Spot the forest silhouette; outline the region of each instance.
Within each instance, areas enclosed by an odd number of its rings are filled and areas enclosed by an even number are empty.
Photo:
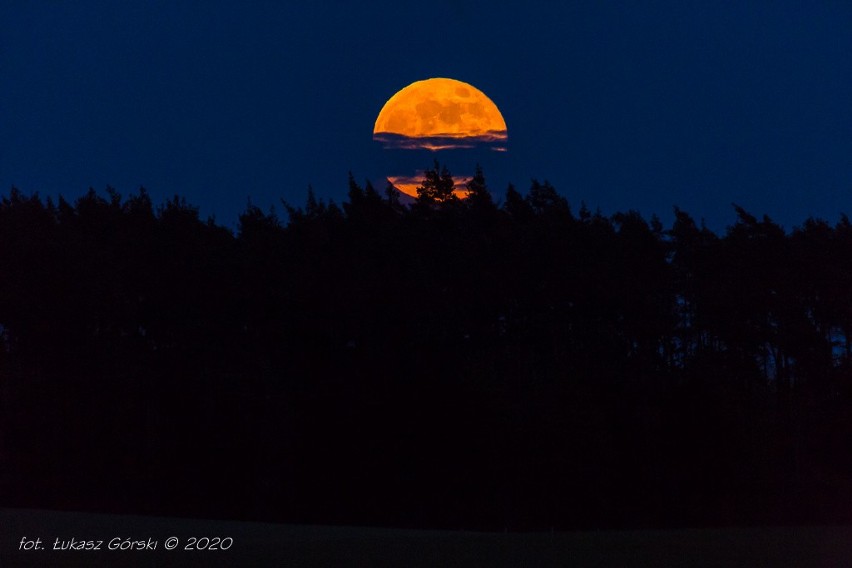
[[[156,207],[144,189],[124,198],[111,188],[103,195],[91,190],[73,203],[10,191],[0,204],[0,502],[7,506],[308,523],[509,530],[851,522],[852,499],[852,225],[844,214],[835,225],[811,218],[789,232],[734,205],[736,221],[719,236],[679,209],[670,229],[633,211],[606,216],[582,206],[576,212],[550,184],[533,180],[525,195],[510,186],[499,204],[492,199],[481,168],[469,183],[470,198],[454,197],[449,172],[435,162],[413,207],[402,206],[391,188],[381,192],[350,177],[348,199],[340,206],[309,193],[305,206],[283,205],[286,220],[248,204],[235,232],[199,217],[198,209],[177,196]]]

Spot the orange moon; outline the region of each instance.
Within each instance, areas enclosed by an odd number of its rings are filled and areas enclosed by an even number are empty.
[[[494,102],[481,91],[469,84],[449,78],[432,78],[412,83],[396,93],[385,103],[376,120],[373,132],[373,138],[384,143],[386,148],[422,149],[435,150],[458,148],[470,148],[486,144],[496,151],[504,151],[507,138],[507,127],[504,119]]]

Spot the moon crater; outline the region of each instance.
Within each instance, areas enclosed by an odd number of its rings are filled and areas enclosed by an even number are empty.
[[[489,145],[495,150],[504,150],[507,139],[506,123],[496,105],[483,92],[464,82],[446,78],[434,78],[412,83],[392,96],[382,108],[374,125],[374,139],[383,142],[386,148],[428,149],[433,150],[476,146],[480,144]]]

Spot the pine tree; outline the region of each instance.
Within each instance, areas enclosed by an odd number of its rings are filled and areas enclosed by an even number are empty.
[[[418,202],[424,205],[433,205],[437,203],[447,203],[457,201],[458,197],[454,193],[454,180],[446,165],[441,166],[437,160],[434,161],[434,168],[425,170],[423,184],[417,188]]]
[[[490,193],[487,188],[485,177],[481,166],[477,164],[475,173],[472,179],[467,182],[466,186],[468,193],[466,203],[469,209],[475,211],[492,211],[496,209]]]

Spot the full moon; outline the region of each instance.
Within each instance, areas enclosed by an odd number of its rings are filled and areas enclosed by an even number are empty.
[[[507,138],[507,127],[502,115],[495,103],[481,91],[469,84],[449,78],[432,78],[412,83],[396,93],[385,103],[376,120],[373,132],[373,138],[384,143],[386,148],[397,148],[439,150],[457,148],[470,148],[486,145],[497,151],[504,151]]]

